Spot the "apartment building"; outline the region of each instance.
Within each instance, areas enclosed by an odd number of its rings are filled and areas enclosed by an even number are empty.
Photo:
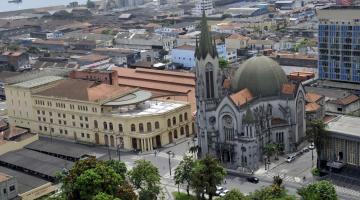
[[[152,92],[133,88],[104,84],[86,80],[76,79],[66,79],[55,76],[47,76],[28,81],[6,86],[5,91],[8,97],[7,101],[10,124],[27,128],[34,132],[54,137],[60,137],[72,139],[79,143],[102,145],[132,150],[148,151],[176,141],[181,138],[188,137],[192,134],[191,108],[189,103],[176,101],[162,100],[152,100]]]
[[[360,11],[360,7],[350,6],[345,6],[341,7],[329,7],[318,11],[319,25],[319,58],[318,63],[319,77],[320,79],[340,81],[359,83],[360,81]]]

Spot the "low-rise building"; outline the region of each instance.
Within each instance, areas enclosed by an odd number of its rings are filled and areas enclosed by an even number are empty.
[[[250,39],[251,38],[235,33],[230,36],[226,38],[225,39],[225,44],[227,48],[238,49],[243,49],[247,48],[248,44],[248,42]]]
[[[16,71],[29,65],[29,55],[27,52],[21,51],[12,52],[10,51],[5,51],[7,52],[3,52],[0,56],[0,64],[3,65],[3,69],[7,69],[12,71]]]
[[[117,65],[118,66],[125,66],[125,67],[129,66],[133,64],[141,58],[140,51],[132,50],[133,49],[117,48],[97,48],[92,51],[95,53],[101,55],[109,56],[111,59],[110,63],[111,62]]]
[[[28,81],[6,86],[6,93],[8,97],[9,120],[10,124],[29,128],[33,132],[56,137],[64,137],[82,143],[102,145],[113,147],[118,146],[122,149],[148,151],[176,141],[181,138],[188,137],[193,133],[191,127],[192,119],[190,103],[166,100],[152,100],[152,93],[135,88],[123,87],[105,84],[100,84],[93,81],[74,79],[65,79],[54,76],[48,76]]]
[[[74,70],[69,73],[69,77],[73,79],[80,79],[94,81],[98,81],[105,84],[114,85],[118,85],[118,76],[117,71],[99,70],[86,69],[82,70]]]
[[[308,92],[307,94],[306,92],[305,99],[306,103],[305,108],[306,119],[307,121],[306,125],[309,126],[311,121],[317,119],[323,119],[325,115],[325,96],[320,95],[316,93],[314,93]]]
[[[360,98],[357,96],[352,94],[348,95],[348,96],[333,100],[328,100],[326,103],[326,111],[328,112],[342,114],[350,114],[360,110]]]
[[[57,52],[61,53],[66,52],[69,47],[68,43],[62,40],[45,40],[37,39],[31,42],[30,46],[35,47],[40,49],[45,50],[52,52]]]
[[[30,35],[31,38],[44,39],[42,40],[53,39],[57,39],[62,38],[64,34],[62,32],[56,31],[52,32],[46,31],[42,32],[31,32]]]
[[[2,173],[0,173],[0,199],[3,200],[10,200],[15,198],[18,194],[17,183],[16,178],[6,174]]]
[[[180,34],[185,34],[188,32],[194,31],[198,25],[198,24],[191,22],[182,22],[184,23],[179,23],[169,26],[164,26],[160,28],[155,29],[155,32],[163,35],[170,36],[176,36]]]
[[[360,132],[359,134],[360,126],[360,117],[344,116],[338,116],[327,123],[325,130],[329,133],[323,146],[322,151],[320,158],[322,166],[326,167],[325,166],[333,168],[341,168],[344,164],[353,166],[358,167],[360,166],[360,160],[359,156],[360,148]]]
[[[195,51],[195,47],[190,45],[183,45],[178,47],[177,47],[172,50],[171,55],[172,62],[182,64],[184,68],[190,69],[194,67],[195,65],[195,57],[194,55]]]

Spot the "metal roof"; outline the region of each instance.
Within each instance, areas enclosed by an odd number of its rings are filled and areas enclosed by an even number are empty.
[[[65,168],[70,169],[75,163],[68,161],[55,157],[45,154],[30,150],[26,149],[23,149],[9,152],[0,156],[0,162],[7,163],[19,167],[39,173],[55,178],[56,173],[61,171]]]
[[[327,125],[325,129],[333,133],[343,134],[344,135],[351,136],[360,137],[360,117],[344,116],[339,116],[330,121]]]
[[[27,80],[29,81],[22,82],[15,84],[13,85],[17,87],[27,88],[31,88],[39,86],[46,84],[63,79],[62,77],[56,76],[45,76],[43,77],[38,78],[31,80]]]
[[[140,90],[135,92],[119,98],[111,101],[104,104],[106,106],[122,106],[135,104],[143,102],[151,98],[152,94],[151,92],[145,91]]]
[[[76,159],[80,159],[82,155],[88,155],[93,152],[90,152],[82,148],[80,148],[72,146],[66,146],[59,143],[50,143],[52,142],[38,140],[30,144],[25,146],[24,148],[36,151],[49,153],[54,154],[71,157]]]

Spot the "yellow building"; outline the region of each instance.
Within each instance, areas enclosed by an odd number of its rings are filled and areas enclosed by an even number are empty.
[[[27,128],[34,132],[55,137],[62,137],[75,140],[76,142],[103,145],[114,147],[118,146],[125,149],[138,149],[144,151],[152,150],[193,134],[191,114],[191,109],[189,103],[174,101],[153,100],[151,92],[138,89],[101,84],[95,82],[76,79],[65,79],[55,76],[47,76],[28,81],[5,86],[10,124]]]

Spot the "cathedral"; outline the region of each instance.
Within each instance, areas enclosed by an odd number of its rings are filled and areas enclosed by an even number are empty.
[[[215,43],[210,34],[205,16],[203,16],[201,24],[201,32],[199,41],[197,41],[195,54],[196,60],[196,97],[197,101],[196,124],[201,157],[207,154],[215,156],[225,165],[251,170],[257,170],[260,163],[265,160],[264,147],[271,143],[278,144],[283,152],[288,153],[295,151],[299,143],[303,142],[305,135],[305,92],[302,85],[290,82],[280,65],[270,58],[263,56],[256,56],[249,59],[240,65],[233,76],[226,77],[224,71],[220,65]]]

